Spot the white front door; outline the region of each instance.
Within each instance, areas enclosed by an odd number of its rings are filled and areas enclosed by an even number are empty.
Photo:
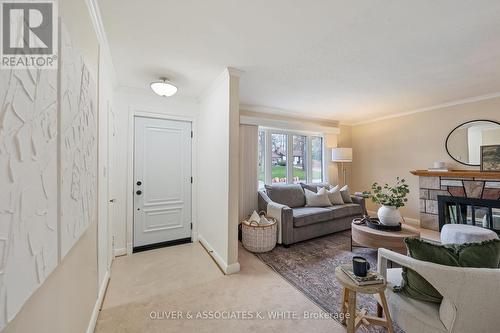
[[[151,245],[182,240],[188,240],[191,236],[191,123],[189,122],[140,117],[135,117],[134,188],[134,250]]]

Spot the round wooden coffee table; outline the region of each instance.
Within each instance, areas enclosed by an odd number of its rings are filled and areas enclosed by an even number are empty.
[[[416,238],[420,238],[420,233],[416,230],[403,224],[401,231],[385,231],[373,229],[365,225],[357,225],[353,223],[351,225],[351,252],[353,246],[367,247],[376,249],[381,248],[385,248],[399,253],[406,254],[407,251],[404,239],[408,237]]]

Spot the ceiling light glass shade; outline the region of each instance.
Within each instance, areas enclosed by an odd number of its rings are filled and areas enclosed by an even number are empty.
[[[160,96],[167,97],[173,96],[177,92],[178,88],[165,79],[160,80],[162,81],[151,82],[151,88],[153,92]]]
[[[333,148],[332,151],[332,162],[352,162],[352,148]]]

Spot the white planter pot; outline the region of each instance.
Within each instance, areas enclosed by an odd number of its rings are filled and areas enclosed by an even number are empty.
[[[392,226],[398,225],[401,221],[402,217],[400,212],[397,207],[391,206],[381,206],[378,211],[378,217],[380,221],[380,223],[385,225]]]

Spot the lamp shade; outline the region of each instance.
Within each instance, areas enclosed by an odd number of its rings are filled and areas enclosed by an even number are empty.
[[[165,97],[169,97],[174,95],[177,91],[177,87],[175,86],[165,78],[161,78],[160,81],[156,81],[151,83],[151,88],[153,92],[160,96]]]
[[[332,162],[352,162],[352,148],[333,148],[332,151]]]

